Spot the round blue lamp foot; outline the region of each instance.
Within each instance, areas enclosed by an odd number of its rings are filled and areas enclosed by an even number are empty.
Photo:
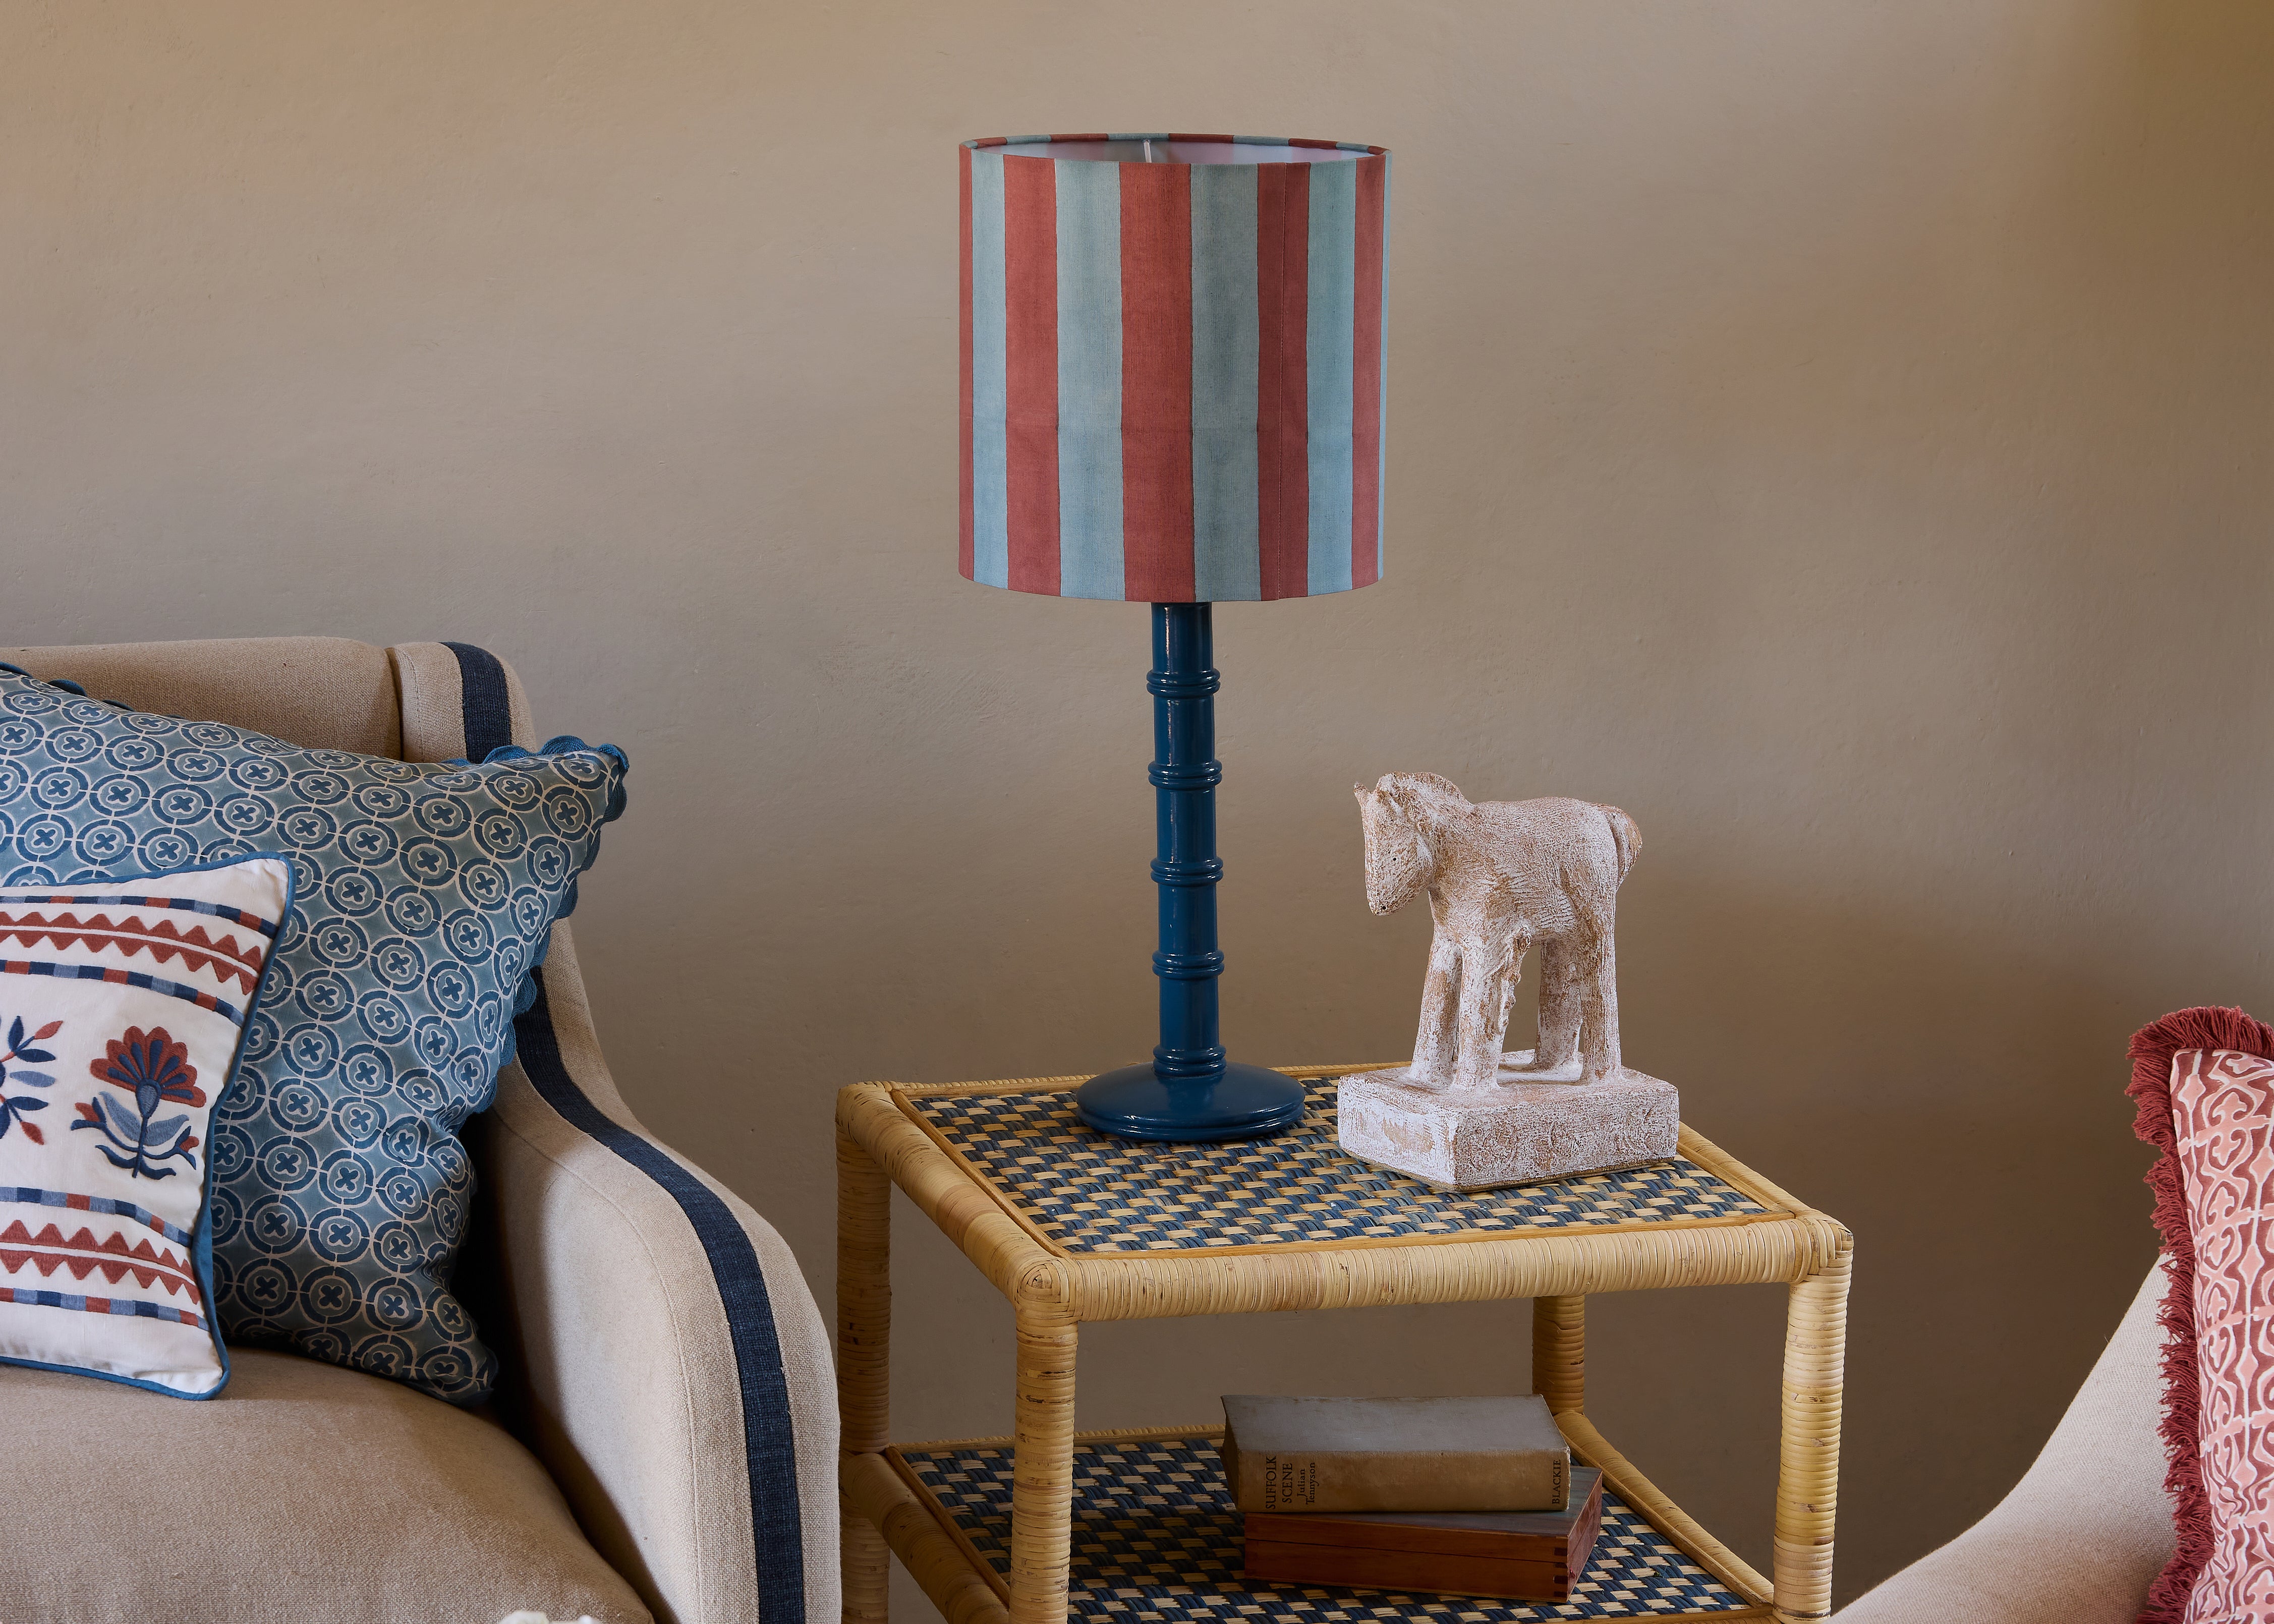
[[[1076,1095],[1078,1115],[1089,1126],[1120,1137],[1152,1140],[1210,1142],[1240,1139],[1277,1132],[1300,1122],[1305,1106],[1303,1084],[1278,1071],[1231,1062],[1216,1079],[1163,1080],[1148,1062],[1100,1074],[1081,1086]]]

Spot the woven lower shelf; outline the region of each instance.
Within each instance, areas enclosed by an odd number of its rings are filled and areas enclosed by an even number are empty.
[[[1664,1501],[1645,1484],[1625,1494],[1613,1464],[1602,1459],[1607,1485],[1602,1528],[1593,1556],[1568,1602],[1532,1604],[1469,1597],[1246,1583],[1241,1573],[1241,1522],[1225,1487],[1211,1432],[1089,1434],[1074,1447],[1069,1617],[1134,1624],[1357,1624],[1409,1619],[1465,1624],[1546,1624],[1548,1620],[1640,1618],[1721,1620],[1767,1616],[1766,1598],[1731,1570],[1716,1573],[1685,1552],[1664,1526],[1636,1507]],[[894,1470],[988,1588],[1005,1598],[1010,1563],[1013,1450],[1007,1439],[900,1447],[887,1453]]]

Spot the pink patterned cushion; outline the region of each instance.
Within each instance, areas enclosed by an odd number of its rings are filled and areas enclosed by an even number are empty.
[[[2198,1387],[2196,1452],[2213,1522],[2212,1553],[2195,1579],[2185,1617],[2188,1624],[2274,1620],[2274,1459],[2268,1453],[2274,1410],[2274,1258],[2269,1251],[2270,1200],[2274,1200],[2274,1061],[2248,1054],[2194,1050],[2175,1056],[2171,1085],[2173,1126],[2195,1257],[2193,1300]]]
[[[2274,1624],[2274,1031],[2235,1009],[2195,1009],[2165,1017],[2134,1037],[2132,1095],[2139,1104],[2135,1132],[2165,1153],[2148,1174],[2168,1262],[2169,1290],[2159,1318],[2165,1329],[2164,1433],[2178,1536],[2175,1555],[2150,1590],[2141,1624]]]

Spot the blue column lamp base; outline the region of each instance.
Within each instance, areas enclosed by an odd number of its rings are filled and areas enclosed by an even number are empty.
[[[1126,1066],[1092,1078],[1076,1093],[1078,1115],[1088,1125],[1120,1137],[1152,1140],[1210,1142],[1259,1137],[1298,1124],[1304,1114],[1304,1089],[1299,1081],[1267,1068],[1227,1061],[1216,1080],[1164,1081],[1150,1062]]]
[[[1216,888],[1224,870],[1216,853],[1215,791],[1223,770],[1214,756],[1213,698],[1221,680],[1212,664],[1212,624],[1209,603],[1153,605],[1153,665],[1147,686],[1154,696],[1156,749],[1148,777],[1156,790],[1157,854],[1151,868],[1159,898],[1159,946],[1152,965],[1159,981],[1160,1039],[1152,1063],[1123,1067],[1090,1079],[1076,1094],[1081,1120],[1103,1132],[1137,1139],[1196,1142],[1239,1139],[1276,1132],[1301,1121],[1304,1106],[1303,1085],[1273,1070],[1229,1062],[1218,1036],[1218,982],[1224,964],[1216,936]]]

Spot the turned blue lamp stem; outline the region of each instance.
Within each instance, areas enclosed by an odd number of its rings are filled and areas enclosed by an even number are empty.
[[[1079,1113],[1092,1126],[1126,1137],[1192,1141],[1237,1139],[1273,1132],[1301,1119],[1302,1086],[1277,1072],[1228,1061],[1219,1034],[1218,986],[1224,959],[1218,946],[1216,889],[1224,871],[1216,850],[1215,793],[1223,771],[1215,756],[1214,697],[1221,680],[1212,664],[1211,605],[1206,602],[1153,604],[1153,664],[1147,685],[1154,697],[1155,757],[1148,773],[1156,793],[1156,855],[1150,868],[1158,897],[1158,947],[1152,964],[1159,982],[1159,1041],[1151,1064],[1126,1067],[1091,1079],[1077,1094]]]
[[[1153,663],[1147,687],[1154,697],[1155,758],[1148,772],[1156,793],[1157,854],[1150,868],[1157,890],[1159,947],[1152,960],[1159,983],[1159,1045],[1154,1049],[1155,1071],[1163,1080],[1214,1079],[1227,1059],[1219,1037],[1218,986],[1224,962],[1217,943],[1216,887],[1224,869],[1216,850],[1215,791],[1222,778],[1222,763],[1215,758],[1214,696],[1221,683],[1213,665],[1210,604],[1156,604],[1152,606]]]

